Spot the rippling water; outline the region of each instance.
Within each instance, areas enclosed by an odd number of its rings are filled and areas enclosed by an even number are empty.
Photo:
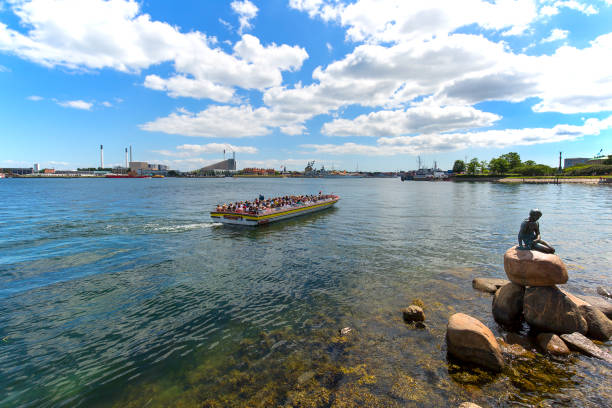
[[[592,295],[597,285],[610,285],[612,272],[612,189],[604,186],[558,185],[522,185],[401,182],[397,179],[242,179],[34,180],[4,179],[0,186],[0,407],[95,406],[407,406],[446,406],[470,400],[487,405],[602,406],[610,403],[610,365],[579,355],[559,360],[538,355],[530,362],[515,360],[503,374],[493,377],[447,363],[444,339],[445,325],[451,313],[462,311],[476,316],[501,337],[507,334],[492,321],[489,296],[471,290],[473,276],[504,277],[502,255],[515,242],[518,228],[532,206],[542,209],[542,237],[556,247],[570,271],[569,291]],[[265,196],[315,193],[321,190],[342,196],[335,209],[256,229],[228,228],[212,222],[207,213],[216,203]],[[424,301],[428,328],[419,331],[404,324],[398,311],[416,298]],[[337,336],[339,327],[353,327],[349,340]]]

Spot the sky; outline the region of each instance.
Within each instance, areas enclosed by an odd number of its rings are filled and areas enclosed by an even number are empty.
[[[38,162],[42,168],[70,169],[100,166],[99,145],[104,145],[105,167],[123,165],[125,147],[132,145],[134,161],[166,164],[177,170],[193,170],[223,159],[223,152],[235,152],[238,168],[250,167],[301,170],[313,159],[317,168],[371,171],[415,170],[419,155],[424,166],[451,169],[455,160],[487,160],[511,151],[520,153],[522,159],[557,166],[559,157],[592,157],[599,152],[612,155],[612,0],[581,1],[577,0],[227,0],[0,0],[0,167],[29,167]]]

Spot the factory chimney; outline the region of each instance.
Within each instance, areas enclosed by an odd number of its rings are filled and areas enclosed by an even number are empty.
[[[103,149],[103,145],[100,145],[100,155],[101,165],[101,169],[105,168],[104,167],[104,162]]]
[[[128,167],[128,150],[129,149],[125,148],[125,166],[127,170]]]

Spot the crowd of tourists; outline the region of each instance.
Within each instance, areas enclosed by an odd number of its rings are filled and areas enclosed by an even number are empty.
[[[285,196],[267,199],[262,196],[251,201],[241,201],[227,204],[217,205],[216,212],[239,213],[257,215],[267,214],[273,212],[281,211],[297,207],[312,205],[318,202],[325,201],[334,197],[331,195],[324,195],[320,191],[318,195],[297,195]]]

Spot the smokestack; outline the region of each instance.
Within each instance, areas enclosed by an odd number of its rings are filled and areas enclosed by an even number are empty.
[[[104,162],[103,149],[103,145],[100,145],[100,155],[101,167],[103,170],[104,166]]]
[[[130,144],[129,149],[129,162],[132,162],[133,161],[132,154],[132,147]]]
[[[125,166],[127,170],[128,167],[128,150],[129,149],[125,148]]]

